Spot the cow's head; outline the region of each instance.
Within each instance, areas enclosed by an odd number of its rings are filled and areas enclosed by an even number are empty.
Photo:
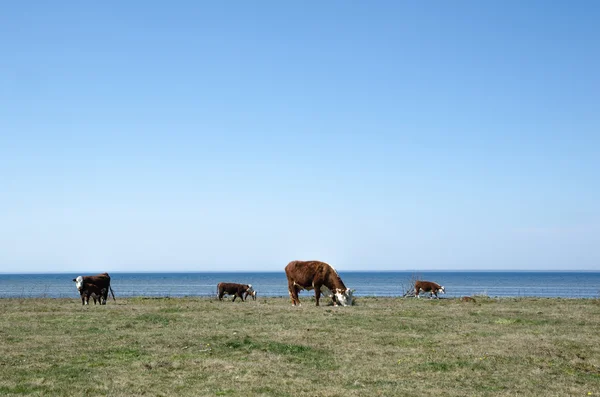
[[[247,289],[246,292],[246,298],[248,295],[252,296],[252,299],[255,300],[256,300],[256,292],[253,288],[251,284],[249,284]]]
[[[445,290],[444,286],[440,286],[440,287],[437,292],[440,293],[441,293],[445,294]]]
[[[340,305],[345,306],[350,306],[352,305],[353,297],[353,290],[349,289],[341,290],[343,289],[336,289],[333,291],[336,300]]]
[[[83,285],[84,285],[83,281],[83,277],[81,276],[76,277],[78,278],[73,279],[73,283],[74,281],[76,284],[77,290],[80,291],[83,289]]]

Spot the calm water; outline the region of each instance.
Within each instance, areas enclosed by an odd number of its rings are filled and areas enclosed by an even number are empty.
[[[445,286],[447,292],[446,297],[483,294],[493,297],[518,297],[522,296],[584,298],[600,298],[600,272],[419,272],[420,278],[437,282]],[[111,273],[111,285],[117,297],[147,296],[152,297],[210,296],[216,294],[216,284],[221,281],[253,284],[259,296],[288,296],[286,275],[282,273]],[[35,297],[78,298],[78,293],[72,281],[78,274],[0,274],[0,298],[15,297]],[[347,287],[356,289],[355,296],[400,296],[403,292],[403,287],[407,287],[414,272],[339,272]],[[304,291],[300,296],[312,296],[312,292]]]

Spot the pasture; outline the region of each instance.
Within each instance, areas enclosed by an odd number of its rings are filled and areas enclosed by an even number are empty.
[[[246,302],[219,301],[215,298],[137,298],[110,300],[107,306],[82,307],[80,299],[0,299],[0,396],[305,396],[418,396],[600,396],[600,300],[477,298],[477,303],[462,303],[455,299],[358,298],[356,307],[314,306],[309,293],[300,295],[302,307],[292,308],[288,298],[260,298]]]

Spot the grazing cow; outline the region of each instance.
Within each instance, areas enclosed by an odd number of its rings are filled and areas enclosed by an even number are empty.
[[[285,267],[285,271],[288,281],[289,294],[293,305],[300,305],[298,294],[300,290],[310,290],[314,289],[315,293],[316,306],[319,306],[319,301],[321,294],[332,298],[334,305],[351,306],[353,298],[353,291],[345,287],[337,272],[333,267],[326,263],[318,261],[292,261]]]
[[[110,285],[110,277],[107,272],[93,276],[79,276],[72,281],[76,283],[77,290],[79,291],[82,301],[82,305],[88,304],[89,300],[89,295],[84,291],[89,290],[89,294],[96,293],[92,290],[100,291],[101,295],[98,297],[101,305],[106,304],[109,290],[114,300],[116,301],[113,290]],[[91,287],[88,285],[92,285],[98,288]],[[84,299],[87,295],[87,301]]]
[[[233,303],[238,296],[243,302],[245,299],[248,295],[251,295],[254,301],[256,298],[256,292],[250,284],[226,283],[222,282],[217,285],[217,295],[220,301],[224,295],[233,295]]]
[[[445,288],[434,282],[417,280],[415,283],[415,287],[414,289],[416,298],[420,298],[419,293],[422,292],[431,292],[431,299],[435,295],[439,300],[438,293],[445,293]]]
[[[469,302],[476,303],[476,299],[469,296],[464,296],[459,299],[463,302]]]

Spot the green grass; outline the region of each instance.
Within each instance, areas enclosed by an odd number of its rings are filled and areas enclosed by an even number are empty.
[[[317,307],[304,295],[303,306],[294,308],[285,298],[262,298],[254,302],[241,303],[204,298],[120,299],[105,306],[82,307],[78,299],[0,299],[0,396],[235,396],[391,396],[414,395],[475,396],[600,396],[600,301],[559,299],[487,299],[480,296],[475,304],[443,299],[360,298],[354,307]]]

